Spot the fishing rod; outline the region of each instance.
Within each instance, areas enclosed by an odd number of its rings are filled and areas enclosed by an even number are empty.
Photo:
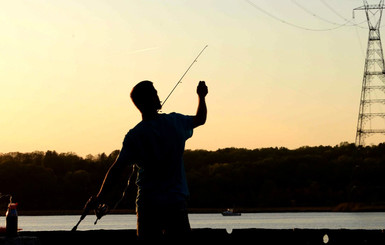
[[[96,216],[96,219],[94,223],[95,226],[100,219],[111,211],[110,207],[106,204],[100,204],[96,206],[97,201],[95,196],[91,196],[86,203],[83,209],[83,211],[79,220],[76,225],[72,228],[72,232],[76,231],[79,225],[89,213],[93,208]],[[117,207],[124,198],[127,191],[130,185],[132,176],[136,173],[137,169],[133,164],[133,169],[129,176],[126,187],[125,188],[120,199],[118,200],[112,209],[116,209]]]
[[[163,106],[173,92],[176,88],[181,82],[184,77],[188,72],[195,62],[197,62],[197,60],[199,57],[204,51],[208,46],[207,44],[200,52],[196,57],[188,68],[176,84],[164,101],[163,101],[161,105],[163,108]]]

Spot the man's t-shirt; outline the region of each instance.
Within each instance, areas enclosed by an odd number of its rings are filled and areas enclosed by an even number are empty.
[[[137,206],[149,202],[153,204],[170,204],[186,200],[189,195],[183,160],[183,154],[185,146],[185,141],[193,135],[193,116],[187,116],[176,113],[170,114],[159,114],[156,119],[147,121],[142,121],[138,124],[126,134],[120,154],[117,161],[124,161],[125,164],[136,164],[138,168],[138,174],[136,183],[138,187]]]

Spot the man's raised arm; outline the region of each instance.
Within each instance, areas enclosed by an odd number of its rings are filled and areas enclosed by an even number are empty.
[[[199,100],[198,103],[198,107],[196,115],[195,114],[193,122],[194,128],[199,126],[205,124],[207,116],[207,108],[205,98],[208,93],[208,89],[204,81],[200,81],[197,88],[197,92]]]

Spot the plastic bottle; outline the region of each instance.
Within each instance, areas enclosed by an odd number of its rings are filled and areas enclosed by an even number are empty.
[[[9,203],[7,212],[6,213],[6,232],[7,236],[17,236],[18,226],[18,220],[17,207],[17,203]]]

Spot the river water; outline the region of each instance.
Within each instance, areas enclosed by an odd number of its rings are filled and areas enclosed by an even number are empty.
[[[240,216],[223,216],[219,213],[209,214],[189,214],[190,223],[192,228],[203,228],[224,229],[228,230],[237,229],[255,228],[274,229],[292,229],[296,228],[303,229],[364,229],[368,230],[377,229],[385,229],[385,212],[356,212],[352,213],[326,212],[310,212],[300,213],[244,213]],[[80,217],[79,215],[61,215],[59,216],[19,216],[19,227],[24,231],[41,231],[70,230],[76,224]],[[136,229],[136,215],[108,215],[104,217],[94,226],[95,216],[91,214],[85,218],[79,226],[77,230],[96,230],[103,229],[107,230],[128,229]],[[0,219],[0,226],[5,226],[5,218],[3,215]]]

